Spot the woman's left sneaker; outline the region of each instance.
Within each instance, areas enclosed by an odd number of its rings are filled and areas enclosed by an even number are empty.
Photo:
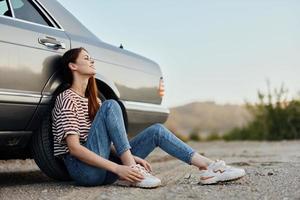
[[[135,164],[137,165],[130,166],[134,169],[135,169],[141,173],[144,177],[144,179],[140,182],[135,182],[133,183],[126,180],[120,180],[120,179],[115,182],[116,185],[127,186],[133,187],[148,188],[155,188],[161,185],[161,180],[158,178],[149,173],[144,167],[139,164]]]
[[[238,179],[242,177],[246,174],[244,169],[232,167],[233,166],[226,165],[224,161],[222,160],[216,160],[208,166],[206,170],[201,170],[200,173],[200,183],[203,184],[214,184],[220,182],[234,180]]]

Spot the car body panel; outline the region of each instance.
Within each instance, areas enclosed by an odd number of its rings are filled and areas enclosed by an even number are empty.
[[[10,17],[5,17],[1,16],[0,19],[1,34],[0,43],[0,49],[2,49],[0,56],[0,110],[2,111],[0,114],[0,130],[24,130],[26,126],[37,107],[41,98],[41,92],[48,80],[55,70],[52,64],[53,58],[60,54],[64,53],[65,49],[53,50],[37,42],[39,38],[52,37],[65,43],[66,49],[70,49],[70,41],[66,34],[60,30],[37,25],[20,20],[17,20]],[[3,112],[11,108],[9,113]],[[23,114],[25,120],[21,120]]]
[[[87,49],[91,55],[95,60],[95,65],[98,73],[102,75],[102,77],[108,77],[114,82],[120,93],[120,99],[131,101],[138,101],[157,104],[161,103],[162,99],[158,94],[158,90],[159,80],[162,75],[159,65],[153,61],[142,56],[106,43],[102,41],[87,29],[63,7],[59,4],[54,4],[52,1],[40,0],[41,4],[47,7],[48,11],[54,15],[56,20],[57,20],[71,40],[71,46],[72,48],[81,46]]]

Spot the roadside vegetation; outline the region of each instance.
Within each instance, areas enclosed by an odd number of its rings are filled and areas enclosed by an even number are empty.
[[[287,98],[288,90],[282,85],[280,89],[275,89],[271,91],[268,83],[268,92],[265,94],[258,90],[258,95],[259,103],[253,105],[248,103],[246,108],[251,112],[254,117],[252,121],[245,126],[241,128],[235,128],[224,135],[222,139],[229,140],[283,140],[300,139],[300,100],[295,99],[288,101]]]
[[[222,135],[217,132],[213,132],[207,135],[207,137],[203,137],[200,132],[199,127],[192,129],[188,135],[180,135],[176,130],[172,130],[178,137],[184,141],[190,141],[188,140],[196,141],[233,140],[287,140],[300,139],[300,100],[298,99],[287,100],[288,90],[283,85],[278,89],[270,90],[270,85],[268,82],[268,89],[265,93],[260,91],[256,92],[259,100],[257,104],[246,103],[246,108],[253,117],[251,121],[242,127],[236,127]]]

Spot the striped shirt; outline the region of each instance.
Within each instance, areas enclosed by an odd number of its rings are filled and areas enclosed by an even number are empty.
[[[79,135],[79,139],[81,144],[85,143],[91,126],[91,122],[88,115],[88,98],[83,97],[76,93],[71,89],[67,89],[58,95],[55,102],[55,105],[52,111],[52,127],[54,147],[54,156],[60,156],[69,152],[67,144],[65,140],[66,136],[70,134],[74,134]]]

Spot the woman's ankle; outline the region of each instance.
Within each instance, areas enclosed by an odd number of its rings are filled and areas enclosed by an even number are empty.
[[[191,163],[193,165],[199,168],[199,170],[206,170],[207,168],[213,161],[197,153],[195,153],[192,158]]]
[[[129,150],[125,151],[120,157],[121,161],[122,161],[123,165],[129,166],[134,165],[136,165],[136,163],[134,159],[134,158]]]

